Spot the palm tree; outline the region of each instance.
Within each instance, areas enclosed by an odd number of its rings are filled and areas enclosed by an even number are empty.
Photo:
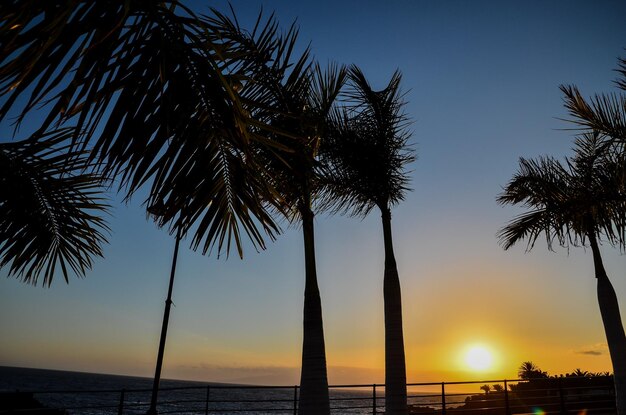
[[[587,371],[583,370],[579,369],[581,368],[577,368],[570,374],[569,374],[565,376],[578,377],[584,378],[593,376],[593,374]]]
[[[407,118],[403,111],[404,103],[400,89],[401,73],[395,72],[386,88],[381,91],[374,91],[359,68],[353,65],[349,72],[351,91],[347,94],[354,104],[350,108],[335,114],[335,129],[322,144],[321,153],[327,168],[326,177],[328,184],[325,201],[339,211],[349,212],[353,216],[365,217],[376,206],[380,211],[382,216],[385,262],[383,286],[385,322],[385,390],[387,414],[407,414],[406,370],[403,335],[400,282],[392,243],[391,208],[402,200],[408,188],[407,164],[415,160],[414,153],[406,146],[409,135]]]
[[[305,272],[305,284],[303,318],[303,339],[299,405],[298,412],[303,415],[321,415],[330,413],[326,358],[321,299],[317,279],[315,255],[314,214],[313,204],[320,190],[316,159],[320,142],[323,138],[326,119],[344,82],[345,69],[333,64],[325,71],[309,62],[309,55],[307,50],[292,68],[277,60],[272,76],[266,79],[273,84],[267,86],[276,93],[269,116],[273,128],[288,135],[281,133],[273,137],[274,141],[285,142],[290,151],[281,151],[280,160],[272,156],[267,159],[268,172],[283,201],[281,212],[292,223],[301,223],[304,242]]]
[[[623,250],[626,242],[626,187],[623,179],[626,168],[625,160],[614,147],[607,146],[605,138],[595,134],[585,134],[576,141],[575,156],[567,160],[566,168],[555,159],[546,157],[535,160],[521,159],[519,171],[513,178],[498,197],[498,202],[502,204],[522,204],[530,210],[518,216],[497,234],[505,250],[524,238],[528,240],[527,250],[531,250],[540,234],[544,234],[550,250],[555,240],[562,246],[577,245],[589,245],[592,251],[597,283],[597,296],[614,372],[617,407],[619,414],[626,414],[626,340],[621,319],[616,294],[610,282],[602,261],[599,243],[601,236],[611,245],[619,245]]]
[[[548,374],[542,370],[531,361],[524,361],[518,369],[518,379],[528,380],[542,378],[547,378]]]
[[[85,153],[67,148],[64,144],[71,133],[72,129],[62,129],[53,134],[47,134],[22,141],[0,143],[0,268],[9,265],[9,275],[13,275],[30,284],[37,285],[39,276],[43,275],[43,286],[50,286],[59,265],[65,281],[69,283],[69,270],[82,277],[91,268],[93,256],[102,256],[101,244],[107,241],[103,233],[109,229],[101,216],[108,208],[102,190],[103,181],[99,176],[85,171],[88,166]]]

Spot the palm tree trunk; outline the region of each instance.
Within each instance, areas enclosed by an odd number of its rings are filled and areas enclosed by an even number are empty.
[[[610,355],[613,368],[615,388],[617,413],[619,415],[626,415],[626,337],[621,319],[617,297],[613,287],[606,273],[601,256],[598,244],[594,233],[590,232],[589,237],[593,255],[595,272],[597,280],[597,293],[599,306],[607,340]]]
[[[385,405],[387,415],[407,415],[407,404],[406,369],[403,336],[402,317],[401,294],[400,284],[397,267],[393,250],[391,224],[391,218],[390,209],[381,207],[385,253],[385,265],[383,286],[384,290],[385,336]]]
[[[310,203],[305,203],[301,211],[303,228],[305,259],[304,325],[299,407],[298,414],[303,415],[330,415],[330,408],[326,363],[321,300],[317,280],[315,258],[313,213],[310,208]]]
[[[172,303],[172,297],[173,287],[176,270],[177,260],[179,248],[179,244],[181,239],[181,226],[177,227],[176,239],[172,263],[167,296],[165,303],[165,306],[159,345],[154,379],[150,405],[146,415],[155,415],[158,413],[157,408],[157,404],[160,380],[163,360],[170,313]]]

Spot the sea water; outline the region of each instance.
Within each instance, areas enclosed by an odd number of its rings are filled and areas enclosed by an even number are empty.
[[[150,402],[152,379],[135,377],[50,370],[7,367],[0,367],[0,391],[16,391],[33,392],[36,399],[48,407],[67,409],[70,414],[96,415],[118,413],[120,406],[124,414],[145,414]],[[294,414],[294,388],[264,388],[172,380],[161,380],[158,405],[159,413],[196,414],[246,414],[253,415]],[[332,414],[373,414],[372,387],[361,390],[354,389],[346,390],[330,389]],[[379,413],[384,412],[384,399],[378,391],[377,409]]]
[[[66,409],[70,415],[97,415],[121,413],[131,415],[145,414],[149,407],[152,384],[151,378],[27,368],[5,367],[0,366],[0,392],[32,392],[38,401],[50,408]],[[239,414],[256,415],[295,414],[297,391],[294,387],[261,387],[164,379],[161,381],[158,402],[159,414],[211,414],[216,415]],[[330,388],[331,414],[359,415],[372,414],[376,405],[376,413],[384,413],[384,393],[377,389],[375,402],[373,386],[365,386],[361,388]],[[409,404],[441,409],[441,394],[409,389]],[[463,403],[468,394],[453,394],[446,397],[447,405],[456,406]]]

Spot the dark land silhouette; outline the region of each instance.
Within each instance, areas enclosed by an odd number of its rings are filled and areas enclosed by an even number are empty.
[[[559,413],[616,414],[615,401],[614,378],[606,372],[596,373],[587,372],[577,369],[570,373],[554,376],[550,376],[529,362],[524,362],[520,368],[520,380],[481,385],[479,389],[484,392],[467,396],[463,404],[448,405],[444,413],[463,414],[478,413],[492,415],[527,414],[532,413]],[[440,407],[412,405],[409,414],[443,414]]]
[[[50,408],[45,406],[34,397],[32,392],[0,392],[0,413],[11,414],[34,415],[68,415],[67,411],[59,409]]]

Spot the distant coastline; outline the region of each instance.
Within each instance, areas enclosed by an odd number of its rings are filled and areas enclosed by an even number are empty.
[[[46,380],[38,381],[33,380],[33,376],[37,375],[49,380],[54,379],[73,377],[80,377],[82,382],[87,377],[110,377],[111,383],[120,384],[124,384],[126,379],[128,385],[135,385],[145,383],[147,388],[152,386],[152,377],[118,374],[90,372],[56,369],[39,368],[12,366],[0,366],[0,391],[10,391],[16,389],[12,385],[19,385],[17,389],[37,391],[38,390],[47,390],[48,385]],[[207,385],[216,386],[250,386],[245,384],[178,379],[167,378],[162,380],[164,388],[167,384],[171,387],[178,386],[179,383],[183,383],[188,386],[203,386]],[[33,386],[25,386],[31,381]],[[124,386],[123,388],[132,388],[129,386]],[[43,389],[35,386],[44,386]]]

